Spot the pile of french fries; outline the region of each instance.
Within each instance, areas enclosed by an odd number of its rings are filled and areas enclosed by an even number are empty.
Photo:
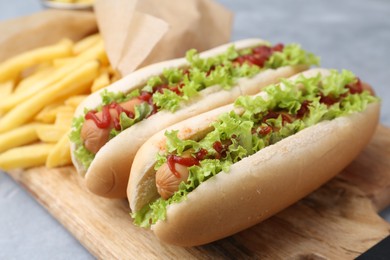
[[[62,3],[73,4],[93,4],[94,2],[94,0],[49,0],[52,2]]]
[[[66,38],[56,44],[31,50],[9,59],[0,64],[0,169],[8,170],[18,168],[27,168],[44,165],[49,168],[58,167],[71,164],[70,145],[68,137],[74,112],[79,103],[89,94],[107,86],[118,79],[119,75],[110,66],[104,48],[103,41],[98,33],[87,37],[77,42],[73,42]]]

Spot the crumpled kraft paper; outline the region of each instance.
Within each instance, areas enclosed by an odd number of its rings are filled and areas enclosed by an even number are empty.
[[[211,0],[97,0],[94,8],[100,32],[103,37],[106,49],[111,65],[115,68],[124,76],[143,66],[160,61],[184,56],[186,51],[192,48],[202,51],[230,41],[232,22],[232,13],[220,5]]]
[[[25,16],[5,21],[0,23],[0,61],[1,61],[28,50],[43,46],[56,43],[63,38],[68,38],[77,41],[90,34],[97,32],[97,26],[95,17],[92,12],[86,12],[62,10],[46,10],[29,16]]]

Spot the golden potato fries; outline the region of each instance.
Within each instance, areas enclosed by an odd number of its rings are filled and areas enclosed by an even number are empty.
[[[51,75],[54,71],[55,68],[51,67],[46,67],[46,68],[39,71],[21,80],[15,89],[14,94],[21,93],[26,91],[30,93],[34,91],[30,90],[31,86],[38,85],[45,87],[41,85],[42,81],[51,76]]]
[[[28,124],[8,132],[1,134],[0,135],[0,153],[12,148],[27,144],[34,142],[38,140],[38,136],[36,130],[36,128],[37,124]]]
[[[50,0],[53,2],[63,3],[70,4],[91,4],[96,0]]]
[[[44,165],[51,150],[54,148],[55,144],[37,143],[39,144],[35,144],[13,148],[1,154],[0,155],[0,168],[6,170],[14,169],[19,168],[27,168]]]
[[[68,131],[70,127],[62,126],[58,126],[50,124],[46,125],[40,125],[36,127],[36,132],[40,141],[50,143],[55,143],[59,141],[64,134]]]
[[[55,123],[55,125],[60,126],[68,126],[68,128],[71,127],[74,112],[72,107],[69,107],[65,106],[63,110],[58,112],[56,116]]]
[[[73,53],[77,55],[88,50],[90,48],[102,40],[100,34],[94,34],[89,36],[88,36],[78,42],[74,44],[73,49]]]
[[[59,68],[68,64],[70,64],[75,61],[76,58],[74,57],[64,57],[66,58],[61,58],[53,60],[53,65],[55,68]]]
[[[99,34],[94,34],[74,43],[69,40],[65,40],[53,45],[39,48],[18,55],[0,64],[0,95],[3,99],[0,103],[0,169],[8,170],[18,168],[27,168],[45,165],[49,168],[58,167],[71,164],[69,133],[71,128],[74,112],[81,102],[92,92],[107,86],[118,79],[120,75],[110,67],[104,48],[103,40]]]
[[[80,103],[88,96],[86,95],[75,95],[70,97],[64,102],[66,106],[70,106],[74,108],[77,108]]]
[[[92,93],[103,88],[108,86],[109,84],[110,86],[110,79],[108,71],[102,71],[99,76],[95,79],[92,85],[91,90]]]
[[[97,59],[98,59],[103,66],[108,66],[109,64],[109,62],[106,53],[105,54],[104,44],[102,40],[99,40],[99,41],[89,48],[84,52],[77,56],[78,59],[85,62],[86,60]]]
[[[46,123],[54,123],[56,119],[57,115],[57,113],[59,113],[63,111],[68,111],[73,114],[74,108],[64,105],[64,101],[62,100],[60,101],[54,102],[46,106],[35,116],[34,120],[39,122]]]
[[[46,161],[46,167],[51,168],[63,166],[68,165],[72,163],[71,158],[70,147],[70,143],[68,135],[69,135],[69,131],[67,131],[56,144],[49,154],[48,157]]]
[[[40,48],[20,54],[0,64],[0,83],[14,78],[24,70],[32,66],[43,62],[52,60],[54,58],[63,57],[71,55],[73,45],[72,41],[68,40],[63,40],[56,44]]]
[[[32,85],[27,89],[14,94],[9,96],[7,99],[0,103],[0,111],[9,111],[9,110],[25,101],[38,92],[51,86],[66,77],[71,73],[78,69],[86,63],[90,62],[93,60],[98,60],[102,63],[107,63],[107,59],[104,50],[102,42],[97,44],[92,48],[76,57],[72,63],[68,63],[61,67],[56,70],[50,75]]]
[[[67,76],[60,81],[48,88],[36,94],[7,113],[4,117],[0,119],[0,133],[6,132],[19,126],[29,121],[44,107],[60,97],[70,96],[82,92],[86,91],[82,89],[87,84],[93,81],[96,77],[98,73],[99,63],[96,61],[90,61],[80,68]]]
[[[3,98],[11,94],[14,88],[14,82],[13,80],[9,80],[3,83],[0,83],[0,96]]]

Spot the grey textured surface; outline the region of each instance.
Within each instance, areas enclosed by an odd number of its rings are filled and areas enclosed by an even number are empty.
[[[288,43],[293,42],[300,43],[305,48],[321,56],[322,67],[341,69],[349,69],[366,81],[373,85],[383,102],[381,120],[383,124],[390,126],[390,92],[387,81],[390,73],[390,2],[386,0],[329,0],[325,1],[315,0],[297,0],[293,1],[273,0],[256,1],[252,0],[218,0],[235,13],[233,40],[252,37],[260,37],[275,43],[280,42]],[[15,183],[6,175],[0,172],[0,259],[89,259],[93,258],[83,247],[22,188]],[[16,0],[10,1],[0,0],[0,21],[32,13],[42,9],[38,0]],[[381,214],[390,221],[390,208]]]

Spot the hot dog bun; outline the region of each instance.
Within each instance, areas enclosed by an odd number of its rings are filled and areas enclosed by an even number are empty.
[[[122,132],[103,146],[97,153],[89,168],[86,170],[74,156],[75,145],[71,144],[72,160],[78,172],[85,176],[85,182],[88,189],[92,192],[98,195],[111,198],[122,198],[126,197],[126,190],[129,174],[133,159],[139,147],[152,135],[156,132],[182,120],[232,102],[240,95],[257,93],[262,87],[276,82],[281,78],[290,76],[308,68],[306,65],[298,65],[266,70],[249,79],[243,78],[238,80],[238,84],[229,90],[224,90],[218,85],[202,90],[199,95],[181,106],[179,110],[173,113],[168,111],[161,111],[151,117],[141,121]],[[161,75],[164,69],[172,67],[182,67],[187,65],[186,59],[177,59],[148,66],[137,71],[108,87],[107,90],[111,92],[127,92],[144,86],[148,78],[155,75]],[[82,116],[85,108],[95,108],[100,105],[101,101],[100,95],[101,91],[93,94],[84,101],[76,110],[75,117]],[[237,49],[242,49],[265,43],[263,40],[255,39],[248,39],[234,43]],[[230,43],[200,54],[201,57],[208,57],[216,55],[223,52],[232,44]]]
[[[181,246],[194,246],[208,243],[236,233],[262,221],[282,210],[310,193],[335,176],[353,160],[369,142],[378,124],[380,105],[376,102],[368,105],[365,111],[318,123],[263,149],[256,153],[232,165],[228,173],[219,174],[207,180],[187,195],[184,201],[167,206],[166,220],[160,220],[151,227],[153,231],[159,239],[165,242]],[[155,135],[142,146],[134,161],[128,188],[129,201],[132,210],[137,211],[155,199],[157,195],[153,166],[156,161],[148,158],[165,149],[165,137],[162,131]],[[179,123],[169,128],[179,130],[178,138],[187,139],[196,134],[197,129],[202,129],[224,109],[220,107],[220,111],[212,111]],[[329,73],[325,70],[313,70],[302,73],[307,76],[320,72],[324,75]],[[225,110],[232,109],[227,105]]]

